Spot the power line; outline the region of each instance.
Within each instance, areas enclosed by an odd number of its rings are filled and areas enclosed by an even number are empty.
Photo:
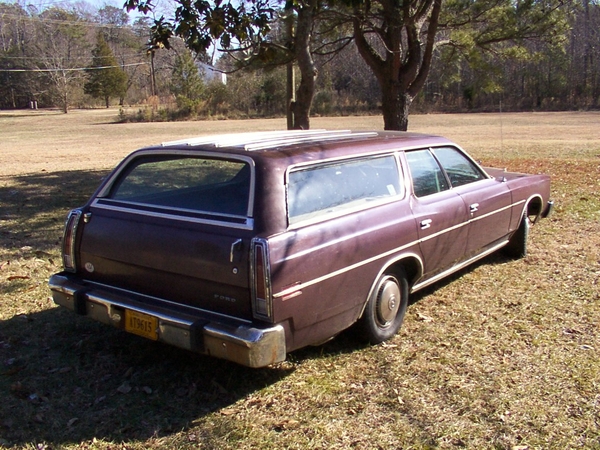
[[[36,60],[41,61],[48,60],[52,60],[56,59],[52,57],[36,56],[0,56],[0,59],[5,60]],[[115,55],[116,58],[121,59],[139,58],[142,54],[138,52],[137,54]],[[81,56],[77,57],[73,57],[65,58],[65,61],[85,60],[89,60],[92,58],[89,56]],[[145,56],[145,50],[143,54]]]
[[[114,29],[130,29],[131,25],[125,24],[127,25],[104,24],[83,19],[79,20],[55,19],[44,18],[37,16],[20,15],[16,14],[5,13],[1,15],[4,18],[11,18],[17,20],[21,20],[51,24],[66,25],[79,26]]]
[[[120,68],[132,66],[146,65],[149,63],[143,62],[138,63],[134,63],[122,65],[101,66],[97,67],[68,68],[42,69],[0,69],[0,72],[59,72],[66,71],[64,72],[80,71],[99,70],[113,68]]]

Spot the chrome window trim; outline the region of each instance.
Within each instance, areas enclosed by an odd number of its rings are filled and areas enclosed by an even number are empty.
[[[447,143],[445,144],[441,144],[424,147],[416,146],[412,148],[403,149],[401,153],[407,153],[413,151],[424,150],[428,150],[440,168],[449,186],[445,191],[450,191],[454,189],[459,189],[464,186],[471,186],[477,183],[488,180],[494,180],[495,178],[489,175],[482,166],[458,145]],[[441,148],[451,148],[455,149],[479,170],[484,177],[469,184],[453,187],[446,170],[435,154],[434,150]],[[408,182],[407,188],[417,199],[420,198],[432,196],[444,191],[435,192],[423,197],[417,197],[414,193],[412,182],[412,178],[410,174],[410,170],[408,167],[408,172],[406,175]],[[406,161],[405,156],[403,161]]]
[[[403,150],[393,149],[376,152],[372,152],[356,155],[339,157],[301,163],[289,166],[285,173],[285,187],[286,217],[288,225],[288,230],[294,230],[318,223],[369,209],[398,201],[402,199],[406,196],[406,186],[404,173],[398,153]],[[288,190],[290,177],[290,173],[309,169],[313,167],[325,166],[345,162],[349,163],[366,159],[376,159],[385,157],[392,157],[395,163],[400,191],[394,195],[373,200],[357,206],[331,212],[324,211],[316,213],[315,217],[296,221],[292,223],[289,213]]]
[[[254,159],[250,156],[216,152],[187,150],[164,148],[146,149],[137,151],[126,157],[116,170],[112,173],[96,196],[96,198],[106,198],[113,187],[115,182],[132,161],[140,157],[149,156],[184,156],[193,157],[197,159],[203,157],[210,159],[231,160],[244,162],[248,164],[251,170],[250,189],[248,202],[247,217],[253,217],[256,180],[256,167]],[[210,215],[215,213],[206,212]]]
[[[307,219],[300,220],[297,222],[292,223],[288,225],[288,231],[296,230],[328,220],[334,219],[373,208],[396,202],[403,198],[396,196],[390,196],[392,197],[387,197],[377,200],[373,200],[354,207],[332,212],[322,211],[324,212],[315,212],[315,217]],[[288,224],[289,222],[289,214],[288,216]]]
[[[447,143],[449,144],[442,144],[428,147],[433,150],[437,148],[449,147],[456,149],[478,169],[488,179],[494,179],[494,177],[490,176],[480,164],[469,154],[461,147],[459,145],[452,143],[453,144]],[[443,165],[439,164],[445,172]],[[480,181],[482,180],[477,180]]]
[[[95,198],[91,205],[92,208],[100,209],[138,215],[148,217],[160,218],[192,223],[211,225],[246,230],[252,230],[254,227],[254,221],[251,217],[239,216],[229,216],[236,219],[242,219],[244,223],[229,222],[222,220],[214,220],[195,217],[184,216],[176,213],[165,213],[146,211],[113,205],[100,204],[98,200],[107,201],[112,199],[99,198]],[[182,211],[200,214],[213,215],[215,214],[200,211],[178,209]],[[160,207],[166,210],[175,211],[179,208]],[[136,204],[133,202],[114,201],[121,203],[127,203]],[[145,206],[150,206],[147,204],[139,204]],[[220,216],[227,216],[224,213]]]
[[[286,186],[289,181],[289,172],[302,169],[306,167],[314,166],[324,164],[331,164],[339,162],[374,157],[379,157],[389,155],[394,155],[402,153],[406,151],[414,150],[423,148],[423,145],[413,145],[415,146],[399,147],[392,146],[381,150],[372,150],[349,155],[342,155],[333,157],[290,164],[286,171],[285,180]],[[448,146],[450,143],[443,143],[443,144],[432,146],[432,148],[440,146]]]
[[[429,149],[442,170],[448,181],[451,190],[453,188],[458,188],[462,186],[467,185],[488,179],[493,179],[471,156],[457,145],[439,145],[429,147]],[[456,150],[478,170],[483,177],[470,183],[465,184],[456,187],[452,186],[452,183],[450,177],[446,168],[434,151],[437,149],[442,149],[444,148],[450,148]]]

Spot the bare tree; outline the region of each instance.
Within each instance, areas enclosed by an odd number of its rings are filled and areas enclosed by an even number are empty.
[[[72,97],[76,92],[81,93],[84,76],[83,68],[89,59],[89,48],[88,27],[82,22],[77,14],[57,8],[52,8],[43,12],[38,19],[37,35],[34,45],[38,58],[34,64],[36,70],[45,75],[49,83],[49,94],[64,113],[68,112]]]

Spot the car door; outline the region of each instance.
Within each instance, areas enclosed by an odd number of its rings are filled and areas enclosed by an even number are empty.
[[[406,152],[405,155],[411,176],[412,190],[410,205],[418,227],[420,248],[423,258],[424,276],[418,283],[423,283],[450,268],[461,261],[464,257],[467,243],[469,214],[464,199],[453,190],[435,158],[429,149]]]
[[[467,156],[456,147],[440,147],[432,150],[435,156],[442,166],[453,189],[463,199],[467,206],[469,218],[468,235],[465,255],[467,259],[496,246],[499,242],[503,241],[508,233],[511,217],[511,195],[506,183],[489,177]]]

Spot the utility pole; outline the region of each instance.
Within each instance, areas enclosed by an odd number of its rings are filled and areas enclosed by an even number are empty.
[[[287,127],[288,131],[294,129],[295,125],[293,109],[293,104],[295,100],[295,81],[294,60],[293,55],[287,65],[286,96],[286,105]],[[292,55],[295,54],[293,50],[293,28],[294,20],[292,8],[286,5],[286,18],[285,18],[287,38],[287,46],[291,49]]]
[[[156,86],[155,71],[154,60],[155,50],[151,48],[150,53],[151,64],[150,62],[151,69],[151,94],[152,96],[156,96]]]

